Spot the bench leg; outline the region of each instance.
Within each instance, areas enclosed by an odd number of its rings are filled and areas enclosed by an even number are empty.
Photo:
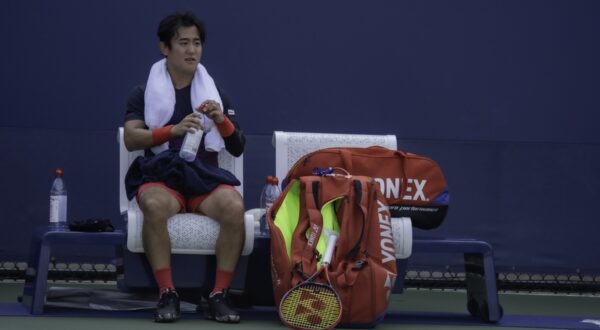
[[[21,299],[22,303],[29,309],[32,314],[42,314],[44,310],[44,305],[46,297],[47,282],[50,258],[50,247],[44,239],[44,232],[40,231],[33,234],[28,262],[28,267],[26,271],[25,282]]]
[[[498,300],[496,280],[496,276],[494,267],[493,256],[479,253],[464,253],[466,277],[467,295],[467,307],[470,314],[485,321],[494,323],[499,321],[502,316],[503,312]]]
[[[26,278],[23,292],[22,301],[30,310],[31,314],[43,314],[46,297],[48,272],[49,271],[50,253],[50,248],[48,244],[38,241],[31,245],[33,249],[29,260],[28,267],[26,271]]]

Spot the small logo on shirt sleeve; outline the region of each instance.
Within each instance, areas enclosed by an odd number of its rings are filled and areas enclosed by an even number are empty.
[[[235,110],[233,109],[227,109],[227,114],[230,116],[235,116]]]

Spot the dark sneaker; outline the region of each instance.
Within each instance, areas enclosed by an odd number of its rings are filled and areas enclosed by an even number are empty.
[[[161,294],[160,299],[157,305],[155,313],[155,322],[174,322],[180,318],[180,299],[178,295],[175,291],[171,289],[167,289]]]
[[[238,313],[232,308],[230,303],[228,297],[227,291],[212,294],[208,299],[208,307],[205,311],[205,317],[208,319],[226,323],[240,323],[240,317]]]

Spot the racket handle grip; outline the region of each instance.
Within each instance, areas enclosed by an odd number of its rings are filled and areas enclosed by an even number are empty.
[[[329,264],[331,261],[335,247],[337,239],[338,239],[338,235],[334,233],[333,233],[329,235],[328,240],[327,248],[322,261],[322,264]]]

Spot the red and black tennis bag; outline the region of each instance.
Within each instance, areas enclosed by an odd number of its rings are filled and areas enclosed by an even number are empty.
[[[446,180],[438,164],[429,158],[406,152],[393,150],[378,146],[364,148],[328,148],[315,151],[300,158],[289,171],[283,183],[284,185],[291,180],[306,175],[313,175],[315,169],[334,167],[340,167],[345,169],[353,175],[360,175],[373,177],[380,187],[381,193],[385,195],[392,217],[410,217],[414,227],[422,229],[432,229],[438,227],[444,219],[447,213],[449,202],[449,194]]]
[[[290,181],[267,215],[267,220],[271,235],[271,267],[275,302],[277,307],[286,292],[309,277],[317,270],[317,265],[324,252],[324,245],[320,250],[321,238],[326,236],[327,231],[337,231],[339,236],[329,270],[330,279],[342,302],[342,315],[341,324],[356,327],[372,327],[382,320],[387,310],[389,297],[393,288],[397,275],[394,243],[391,219],[386,200],[380,193],[377,183],[371,177],[343,175],[327,175],[323,176],[304,176]],[[305,301],[299,310],[308,317],[319,312],[310,301]]]

